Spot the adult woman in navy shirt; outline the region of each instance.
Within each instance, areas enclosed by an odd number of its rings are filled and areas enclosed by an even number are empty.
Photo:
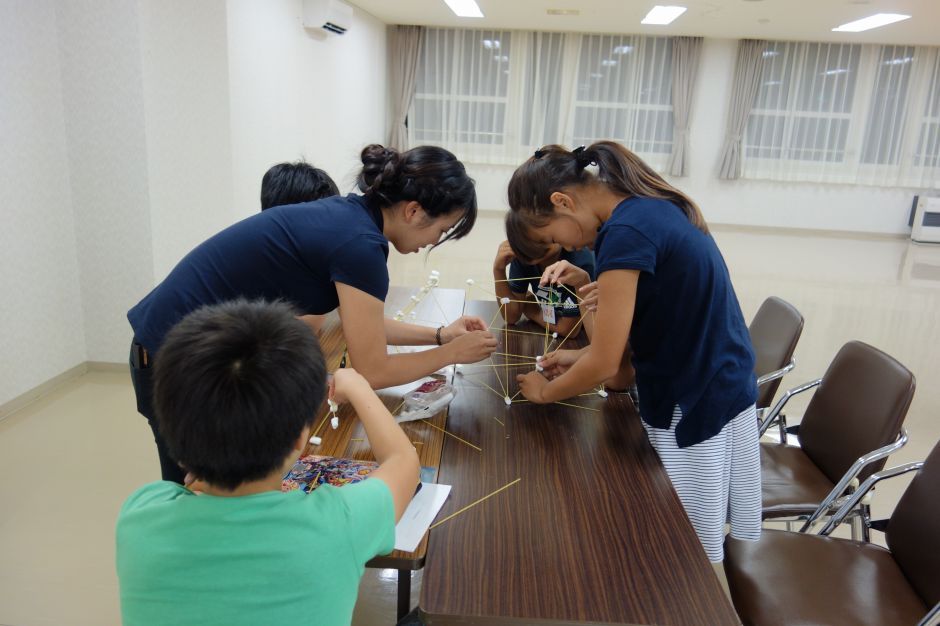
[[[526,235],[512,245],[534,257],[540,248],[556,243],[568,249],[594,248],[597,259],[597,306],[593,338],[602,338],[581,351],[562,350],[546,356],[542,361],[549,378],[535,372],[519,376],[523,395],[533,402],[553,402],[584,392],[616,374],[632,347],[641,416],[652,444],[658,452],[710,560],[722,561],[723,529],[729,513],[733,537],[758,540],[760,532],[760,469],[755,400],[754,357],[744,320],[723,260],[697,205],[620,144],[604,141],[571,152],[557,145],[543,148],[515,171],[509,186],[509,205],[527,224]],[[564,282],[564,266],[547,270],[549,280]],[[596,174],[586,169],[596,164]]]
[[[193,249],[150,294],[127,313],[135,334],[131,352],[131,370],[139,411],[149,419],[159,450],[163,479],[181,481],[184,474],[163,445],[150,402],[150,368],[169,329],[185,315],[202,306],[242,297],[287,300],[302,314],[322,315],[338,308],[351,362],[375,389],[412,381],[450,364],[475,362],[487,358],[497,345],[482,319],[468,316],[437,329],[384,318],[384,302],[389,286],[387,259],[389,242],[401,253],[412,252],[469,234],[476,217],[475,189],[462,164],[449,152],[439,147],[418,147],[402,153],[375,145],[366,147],[361,154],[363,168],[356,182],[363,195],[336,196],[309,203],[274,207],[230,226]],[[389,355],[387,345],[436,345],[441,347],[423,352]]]

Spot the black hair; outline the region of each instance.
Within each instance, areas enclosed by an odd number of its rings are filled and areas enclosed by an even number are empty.
[[[171,456],[202,481],[230,490],[245,482],[264,478],[281,465],[305,427],[312,424],[325,392],[326,370],[319,343],[308,327],[295,317],[295,311],[284,302],[248,301],[241,299],[196,309],[170,330],[154,361],[154,406],[159,430],[166,441]]]
[[[599,183],[627,196],[666,199],[680,208],[692,224],[705,233],[709,233],[707,224],[699,208],[693,200],[667,182],[638,156],[620,144],[612,141],[597,141],[586,148],[580,147],[572,151],[558,145],[544,146],[515,170],[508,186],[508,198],[513,217],[506,222],[507,234],[511,246],[520,256],[529,258],[536,253],[539,245],[529,237],[529,229],[547,225],[554,213],[554,206],[551,201],[551,193],[579,186]],[[591,165],[597,165],[597,175],[593,174],[585,169]]]
[[[302,160],[294,163],[280,163],[273,166],[265,173],[262,179],[260,199],[262,211],[271,207],[306,202],[337,195],[339,191],[337,186],[330,176],[323,170],[314,167]]]
[[[434,218],[462,210],[462,217],[451,230],[437,245],[452,239],[460,239],[470,232],[475,222],[477,211],[477,204],[474,182],[467,174],[465,167],[451,152],[437,146],[421,146],[402,152],[373,143],[362,150],[361,157],[363,167],[357,178],[357,184],[373,210],[379,210],[401,201],[417,201],[429,217]]]

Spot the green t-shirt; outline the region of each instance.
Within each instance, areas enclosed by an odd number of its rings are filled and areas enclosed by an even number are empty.
[[[389,553],[394,547],[394,509],[390,489],[379,479],[370,479],[340,488],[323,485],[307,496],[301,491],[264,493],[240,497],[197,496],[175,483],[162,481],[145,485],[129,497],[120,511],[116,531],[117,568],[124,626],[191,625],[321,624],[325,626],[350,624],[364,565],[374,556]]]

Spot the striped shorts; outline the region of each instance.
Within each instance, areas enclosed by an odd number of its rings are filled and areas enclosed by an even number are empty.
[[[710,561],[721,562],[723,558],[724,524],[730,520],[732,538],[758,541],[761,530],[761,490],[759,440],[755,405],[752,405],[732,419],[718,434],[707,440],[685,448],[678,448],[674,430],[682,415],[679,406],[675,410],[669,430],[650,427],[644,422],[650,442],[659,455],[677,493]]]

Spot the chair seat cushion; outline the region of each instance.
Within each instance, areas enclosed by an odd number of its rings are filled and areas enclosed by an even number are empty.
[[[926,614],[928,607],[913,590],[888,550],[868,543],[784,531],[764,530],[760,541],[754,542],[726,538],[724,568],[735,607],[744,625],[825,624],[882,625],[893,624],[915,624]]]
[[[787,517],[812,513],[832,489],[834,485],[799,447],[780,444],[761,443],[760,447],[761,453],[762,509],[763,518]]]

